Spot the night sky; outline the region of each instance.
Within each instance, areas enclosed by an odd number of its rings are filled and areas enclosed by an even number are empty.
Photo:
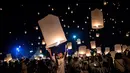
[[[69,41],[74,41],[73,36],[74,35],[75,35],[82,40],[82,44],[88,46],[86,47],[90,48],[90,41],[92,40],[96,40],[97,44],[97,46],[107,47],[111,47],[111,48],[116,44],[123,44],[130,45],[130,32],[129,17],[128,13],[129,9],[128,4],[128,0],[74,0],[74,2],[72,3],[43,3],[39,1],[27,4],[22,2],[17,3],[13,4],[5,4],[1,5],[0,10],[0,21],[2,20],[2,23],[0,22],[0,43],[1,41],[0,48],[0,52],[6,52],[19,45],[26,49],[30,50],[34,49],[41,48],[43,47],[41,43],[43,39],[43,37],[40,29],[38,25],[38,20],[39,20],[45,17],[46,15],[51,14],[58,16],[61,22],[63,29],[68,40]],[[91,11],[95,9],[95,8],[99,8],[103,13],[104,23],[104,28],[99,30],[93,30],[91,27]],[[98,37],[96,37],[96,33],[98,33],[101,35]],[[54,27],[49,27],[52,28]]]

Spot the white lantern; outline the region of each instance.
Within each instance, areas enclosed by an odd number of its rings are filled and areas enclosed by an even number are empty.
[[[41,53],[42,53],[42,50],[38,51]]]
[[[76,44],[81,44],[81,40],[79,39],[78,38],[76,42],[78,43]]]
[[[117,53],[121,53],[121,45],[120,44],[116,44],[115,46],[115,50]]]
[[[45,42],[46,41],[42,40],[42,45],[45,45]]]
[[[72,44],[73,43],[69,42],[67,44],[67,49],[72,49]]]
[[[11,54],[7,54],[5,59],[4,60],[8,62],[12,60],[12,55]]]
[[[122,52],[123,52],[127,49],[127,45],[122,45]]]
[[[97,47],[96,50],[97,48],[97,53],[102,54],[101,47]]]
[[[86,55],[87,57],[91,56],[91,52],[90,49],[87,49],[86,51]]]
[[[96,42],[95,41],[91,41],[90,44],[91,44],[91,48],[94,49],[96,48]]]
[[[50,14],[48,15],[42,19],[38,21],[39,25],[43,35],[44,39],[46,43],[46,48],[48,48],[56,46],[67,41],[67,40],[64,33],[60,23],[60,21],[58,17]]]
[[[88,47],[84,46],[80,46],[79,49],[79,54],[82,54],[80,55],[86,54],[86,48]]]
[[[101,35],[98,33],[96,33],[96,37],[99,37]]]
[[[110,47],[105,47],[105,53],[104,51],[105,55],[109,53],[110,51]]]
[[[104,50],[105,55],[109,53],[110,51],[110,47],[105,47],[105,52]]]
[[[98,9],[94,9],[96,10],[91,11],[91,16],[92,28],[95,29],[99,29],[104,28],[103,17],[103,13]]]

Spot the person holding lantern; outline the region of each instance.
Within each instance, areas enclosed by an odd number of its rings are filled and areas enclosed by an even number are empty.
[[[65,53],[63,56],[63,53],[61,53],[57,54],[57,58],[55,54],[55,58],[53,55],[52,57],[51,49],[47,49],[50,55],[50,58],[55,62],[57,66],[56,73],[65,73],[65,63],[64,58],[65,60]]]

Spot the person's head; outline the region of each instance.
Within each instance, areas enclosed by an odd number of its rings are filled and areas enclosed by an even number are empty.
[[[120,53],[116,53],[115,55],[115,59],[122,59],[122,54]]]
[[[59,53],[58,56],[58,58],[62,58],[63,57],[63,53]]]

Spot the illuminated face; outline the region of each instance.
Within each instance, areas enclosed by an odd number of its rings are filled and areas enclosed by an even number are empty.
[[[60,52],[58,55],[59,58],[62,58],[63,56],[62,52],[61,54]]]

